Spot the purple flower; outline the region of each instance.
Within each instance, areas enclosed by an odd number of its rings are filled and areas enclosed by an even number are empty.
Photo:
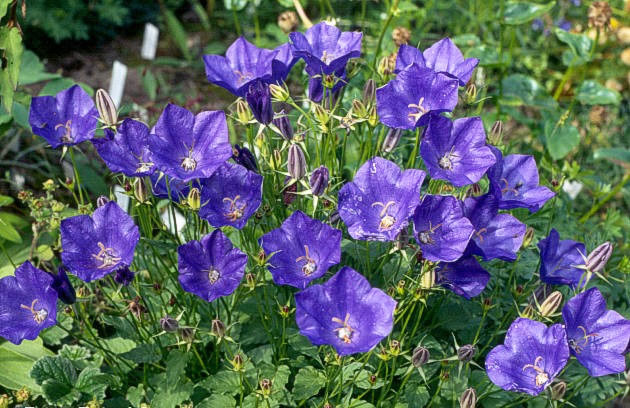
[[[311,194],[318,196],[322,196],[329,184],[329,171],[326,167],[322,165],[313,171],[310,178],[309,182],[311,189]]]
[[[626,368],[625,359],[625,353],[630,337],[630,321],[625,318],[615,311],[606,309],[606,302],[598,288],[591,288],[585,292],[578,294],[568,301],[564,307],[562,313],[571,354],[575,356],[580,363],[587,368],[590,376],[595,377],[624,372]]]
[[[34,340],[42,330],[56,324],[56,305],[58,297],[57,293],[52,286],[53,278],[45,272],[34,267],[28,260],[15,270],[14,276],[6,276],[0,279],[0,335],[14,344],[19,344],[24,340]]]
[[[440,263],[437,271],[436,282],[454,293],[467,299],[477,296],[484,290],[490,278],[489,274],[479,263],[473,256],[469,256],[452,263]]]
[[[32,128],[33,133],[42,137],[48,141],[53,148],[61,146],[71,146],[93,138],[97,125],[98,112],[90,96],[77,84],[60,92],[55,96],[44,96],[32,98],[29,116],[29,123]]]
[[[542,19],[538,18],[537,18],[533,20],[531,24],[531,28],[536,31],[539,31],[544,29],[545,27],[545,25]]]
[[[57,293],[60,300],[67,304],[71,304],[75,303],[76,299],[76,292],[69,279],[66,272],[66,267],[60,266],[57,274],[49,273],[49,274],[53,279],[51,286]]]
[[[323,79],[321,74],[314,74],[309,78],[308,89],[308,95],[310,100],[318,103],[322,101],[324,94],[324,86]],[[347,84],[347,76],[345,70],[339,73],[331,74],[335,77],[331,80],[335,80],[333,87],[326,90],[326,94],[327,100],[334,100],[339,91]],[[330,103],[334,106],[334,101]]]
[[[559,19],[555,24],[556,26],[565,31],[569,31],[571,29],[572,25],[573,24],[569,21],[565,19]]]
[[[430,68],[434,71],[444,73],[458,80],[460,86],[465,86],[470,79],[473,71],[480,61],[475,58],[464,59],[463,55],[457,46],[448,38],[444,38],[434,44],[423,52],[411,46],[405,45],[401,45],[397,56],[396,65],[396,72],[400,72],[415,63],[419,66]]]
[[[293,32],[289,34],[293,55],[303,59],[306,63],[307,67],[307,71],[311,76],[321,74],[336,74],[339,78],[341,73],[344,69],[349,59],[361,57],[361,49],[362,33],[358,32],[342,32],[336,27],[324,22],[321,22],[308,29],[305,33]]]
[[[114,281],[124,286],[128,286],[133,280],[135,276],[134,272],[130,270],[128,266],[126,266],[118,269],[114,277]]]
[[[233,148],[232,159],[238,164],[242,166],[251,171],[258,173],[258,168],[255,156],[253,154],[249,149],[245,147],[241,147],[239,144],[235,144]]]
[[[540,269],[540,280],[548,284],[569,285],[574,289],[580,283],[582,288],[588,281],[588,276],[585,266],[585,260],[586,252],[584,244],[571,240],[561,240],[557,231],[552,229],[548,237],[543,239],[538,242],[538,247],[540,251],[541,262]]]
[[[450,111],[456,106],[458,99],[458,81],[442,73],[437,73],[430,68],[426,68],[413,64],[398,74],[398,76],[385,85],[377,89],[376,93],[377,105],[377,111],[381,122],[391,128],[411,129],[428,124],[430,113],[436,113]]]
[[[569,358],[569,350],[566,333],[561,324],[555,324],[549,327],[542,323],[524,318],[518,318],[511,325],[505,337],[504,345],[497,346],[488,353],[485,363],[487,375],[494,384],[507,391],[523,392],[532,395],[538,395],[549,385],[565,366]]]
[[[331,345],[340,356],[369,351],[374,347],[391,332],[393,325],[393,314],[397,303],[389,296],[379,289],[371,287],[367,279],[350,267],[344,267],[324,284],[314,285],[296,294],[296,320],[301,334],[305,336],[315,345]]]
[[[516,261],[518,251],[521,247],[527,226],[511,215],[498,213],[498,201],[493,194],[488,193],[482,196],[467,198],[464,202],[464,213],[475,229],[467,251],[473,254],[482,255],[485,261],[497,258],[507,261]]]
[[[499,199],[499,209],[510,209],[523,207],[529,209],[530,212],[536,212],[550,199],[556,194],[545,186],[539,186],[539,178],[538,171],[535,160],[532,156],[516,154],[509,155],[504,157],[498,148],[490,147],[496,158],[496,164],[489,169],[488,176],[491,185],[491,189]]]
[[[232,151],[228,136],[228,131],[224,111],[206,111],[195,115],[184,108],[169,103],[160,116],[154,128],[155,135],[149,138],[154,161],[157,168],[169,176],[187,182],[193,179],[209,177],[218,167],[232,156]]]
[[[229,295],[235,291],[242,279],[247,261],[247,255],[233,246],[227,236],[217,229],[205,236],[199,241],[191,241],[178,248],[178,259],[179,281],[185,291],[192,293],[209,302],[219,297]]]
[[[402,171],[394,162],[378,157],[373,157],[363,164],[356,174],[353,181],[345,184],[338,193],[338,209],[340,217],[348,227],[349,234],[355,239],[367,240],[394,241],[399,232],[408,225],[408,220],[413,213],[420,200],[420,188],[426,174],[421,170],[413,169]]]
[[[422,251],[422,256],[431,261],[453,262],[462,256],[473,232],[473,227],[470,221],[464,217],[460,202],[452,196],[426,195],[417,207],[413,216],[414,230],[414,235]]]
[[[275,283],[281,285],[288,285],[303,289],[313,280],[323,276],[329,268],[339,263],[341,255],[341,241],[342,235],[341,231],[308,216],[300,211],[296,211],[283,222],[281,227],[273,230],[262,236],[259,241],[266,255],[271,257],[268,264]]]
[[[152,155],[149,149],[149,129],[144,123],[131,119],[125,119],[112,139],[108,138],[94,139],[92,141],[99,154],[108,167],[113,172],[122,173],[130,177],[140,177],[153,174],[154,170]]]
[[[291,68],[297,60],[292,54],[290,44],[284,44],[273,50],[259,48],[249,42],[243,37],[239,37],[228,49],[225,57],[216,55],[205,55],[203,58],[208,81],[225,89],[238,97],[245,97],[250,87],[254,82],[261,81],[267,84],[281,82],[285,80]]]
[[[431,118],[425,131],[421,145],[421,155],[432,178],[447,180],[457,187],[468,185],[479,181],[496,160],[492,152],[485,142],[486,136],[482,121],[480,117],[462,118],[458,119],[453,122],[449,119],[435,114]]]
[[[260,206],[262,199],[262,191],[263,177],[256,173],[248,170],[242,166],[226,162],[209,178],[201,181],[201,200],[202,206],[199,211],[199,216],[207,221],[213,226],[217,228],[228,225],[240,229],[244,227],[249,219]]]
[[[63,263],[70,271],[84,281],[88,282],[99,279],[120,268],[130,266],[133,260],[135,247],[139,239],[139,231],[132,218],[119,207],[113,200],[103,206],[96,209],[92,216],[80,215],[64,219],[61,223],[61,240],[63,251],[61,255]]]
[[[246,99],[254,117],[260,123],[266,125],[272,122],[274,114],[272,104],[271,95],[268,84],[266,84],[261,81],[255,81],[250,85],[246,95]]]
[[[150,177],[153,195],[159,198],[169,199],[169,188],[170,190],[170,199],[175,202],[180,202],[182,199],[187,197],[190,190],[190,184],[177,179],[168,177],[168,187],[167,184],[167,176],[159,172],[155,172]],[[193,186],[200,188],[198,179],[193,181]]]

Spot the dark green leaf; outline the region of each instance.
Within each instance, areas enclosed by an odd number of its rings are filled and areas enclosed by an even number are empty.
[[[621,100],[621,96],[618,91],[607,88],[595,81],[591,80],[586,80],[579,87],[576,96],[577,100],[586,105],[619,105]]]
[[[294,382],[292,395],[295,400],[298,401],[304,400],[312,396],[317,394],[326,383],[326,377],[324,373],[309,366],[310,367],[305,367],[299,370],[295,378]]]
[[[185,373],[185,369],[188,362],[189,355],[177,350],[174,350],[169,353],[166,364],[167,371],[166,374],[166,385],[168,389],[173,389],[179,382],[183,382]]]
[[[37,55],[33,52],[29,50],[25,50],[23,54],[22,59],[18,82],[21,85],[27,85],[51,79],[59,78],[60,74],[46,72],[44,64],[40,61]]]
[[[197,408],[213,408],[217,407],[226,408],[232,408],[236,407],[237,401],[231,396],[227,395],[215,394],[217,395],[212,395],[206,398],[199,403],[194,406]]]
[[[514,74],[507,77],[503,80],[503,103],[513,106],[519,106],[524,105],[542,108],[543,109],[555,110],[557,107],[557,103],[549,94],[534,78],[520,74]]]
[[[76,371],[70,360],[64,357],[54,356],[56,357],[44,357],[36,361],[31,371],[30,376],[39,384],[40,384],[49,379],[53,379],[58,382],[72,386],[77,379]]]
[[[226,394],[235,395],[240,392],[240,377],[237,372],[224,370],[218,372],[214,375],[208,380],[208,385],[215,393],[222,394]]]
[[[122,357],[137,363],[155,363],[161,361],[161,354],[160,349],[157,345],[153,344],[142,343],[135,348],[125,353],[121,354]]]
[[[53,379],[48,379],[42,384],[42,388],[45,399],[50,403],[60,406],[69,406],[80,397],[80,392],[72,387],[71,385],[57,381]]]
[[[556,3],[553,1],[544,4],[540,4],[529,2],[509,2],[505,5],[504,16],[504,23],[508,25],[518,25],[526,23],[550,11]]]
[[[105,392],[110,383],[109,376],[102,373],[98,368],[92,367],[87,367],[82,370],[78,377],[77,381],[75,385],[75,389],[89,396],[99,399],[103,399],[105,396]]]

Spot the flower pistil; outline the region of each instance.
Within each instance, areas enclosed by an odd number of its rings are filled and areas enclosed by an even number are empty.
[[[100,249],[97,254],[92,254],[93,258],[101,262],[101,264],[98,268],[100,269],[107,268],[121,261],[122,258],[116,256],[113,249],[105,246],[102,242],[98,242],[98,246]]]
[[[348,322],[350,316],[347,312],[343,321],[337,317],[333,317],[332,320],[334,322],[342,325],[342,327],[334,329],[340,339],[341,339],[347,344],[351,343],[351,338],[354,331],[349,325]]]
[[[377,202],[372,203],[372,207],[379,206],[383,207],[380,213],[381,219],[379,225],[379,230],[386,230],[391,228],[395,224],[396,220],[393,216],[386,214],[389,207],[396,204],[395,201],[388,201],[387,203]]]
[[[524,371],[528,368],[532,368],[536,372],[535,381],[536,386],[539,387],[543,385],[549,381],[549,376],[540,366],[539,368],[539,363],[543,361],[543,356],[537,356],[535,360],[534,364],[528,364],[524,366],[522,370]]]
[[[34,299],[30,307],[22,304],[19,306],[22,308],[31,311],[33,315],[33,319],[39,324],[42,324],[46,319],[48,315],[48,314],[47,310],[43,309],[37,310],[34,309],[35,304],[38,302],[38,299]]]

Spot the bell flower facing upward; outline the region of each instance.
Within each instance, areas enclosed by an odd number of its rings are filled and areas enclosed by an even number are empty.
[[[88,282],[99,279],[120,268],[130,266],[133,260],[135,248],[140,236],[138,228],[131,217],[119,207],[116,202],[110,201],[101,207],[97,208],[92,215],[80,215],[67,218],[61,221],[61,242],[63,250],[61,256],[64,265],[74,274],[84,281]]]
[[[414,235],[422,251],[422,256],[431,261],[453,262],[462,256],[473,232],[473,227],[470,221],[464,217],[460,202],[454,196],[425,195],[413,214]]]
[[[471,222],[475,230],[466,252],[481,256],[487,261],[496,258],[508,261],[516,260],[518,251],[522,245],[526,230],[526,225],[510,214],[498,213],[498,200],[493,194],[489,193],[478,197],[470,197],[464,200],[464,213]]]
[[[211,176],[214,171],[232,156],[232,150],[229,140],[225,115],[223,111],[205,111],[196,115],[184,108],[173,104],[168,104],[158,119],[154,129],[154,134],[149,139],[150,148],[156,168],[160,170],[169,176],[187,182],[196,178],[205,178]]]
[[[626,370],[625,351],[630,339],[630,321],[625,318],[615,311],[606,309],[606,302],[598,288],[592,288],[575,296],[567,302],[562,311],[566,329],[570,351],[587,370],[592,377],[596,377],[611,374],[622,373]]]
[[[270,257],[268,265],[275,283],[281,285],[288,285],[303,289],[313,280],[323,276],[329,268],[339,263],[341,256],[341,246],[342,232],[318,220],[312,218],[300,211],[296,211],[283,222],[281,227],[273,230],[262,236],[259,241],[266,255]]]
[[[179,283],[186,292],[192,293],[209,302],[223,296],[227,296],[233,293],[239,285],[244,275],[245,267],[247,263],[247,255],[238,249],[233,247],[232,243],[224,233],[217,229],[205,236],[199,241],[194,240],[178,247],[178,257]]]
[[[569,285],[573,288],[577,287],[578,283],[582,287],[586,285],[589,277],[585,267],[585,256],[586,252],[585,245],[579,242],[571,240],[560,240],[559,234],[555,229],[551,229],[549,236],[543,239],[538,242],[538,247],[540,251],[541,262],[540,269],[540,280],[549,284]]]
[[[399,73],[397,77],[376,90],[377,110],[381,122],[390,128],[407,129],[413,129],[428,124],[430,115],[453,110],[458,100],[458,81],[442,73],[437,73],[429,68],[425,68],[414,64]]]
[[[54,96],[41,96],[32,98],[29,115],[29,123],[32,129],[33,133],[46,139],[54,149],[60,146],[71,146],[93,138],[98,124],[98,112],[90,96],[77,84],[67,89],[61,91]]]
[[[490,147],[496,158],[496,164],[489,169],[487,174],[490,181],[490,188],[499,199],[499,209],[527,208],[531,212],[536,212],[549,200],[556,194],[548,188],[539,184],[539,175],[535,160],[533,156],[514,154],[503,156],[500,150],[494,147]]]
[[[355,239],[385,241],[394,241],[400,231],[408,225],[408,221],[420,201],[420,188],[426,174],[422,171],[415,169],[401,171],[398,165],[388,160],[378,157],[373,157],[363,164],[356,174],[352,182],[346,183],[339,192],[338,199],[338,207],[339,215],[347,226],[350,235]]]
[[[151,153],[149,149],[149,129],[144,123],[131,119],[125,119],[117,130],[112,139],[108,137],[97,139],[93,139],[92,142],[100,156],[110,170],[115,173],[122,173],[130,177],[140,177],[153,174],[154,170],[154,165]]]
[[[457,187],[465,186],[479,181],[496,160],[491,150],[486,144],[486,136],[482,121],[480,117],[461,118],[454,121],[441,116],[432,116],[422,138],[420,149],[421,155],[427,167],[429,175],[433,178],[447,180]]]
[[[24,340],[34,340],[42,330],[56,324],[57,303],[58,295],[53,286],[53,278],[47,273],[35,267],[28,261],[17,267],[13,276],[6,276],[0,279],[0,336],[15,344],[19,344]]]
[[[199,211],[199,216],[207,221],[213,226],[217,228],[229,225],[235,228],[240,229],[244,227],[250,217],[254,214],[261,204],[263,177],[255,172],[251,171],[240,165],[226,162],[214,172],[212,176],[201,181],[201,200],[202,206]]]
[[[407,45],[401,45],[397,55],[395,72],[398,73],[413,64],[433,69],[434,71],[444,73],[458,80],[460,86],[465,86],[471,78],[473,71],[479,62],[479,60],[475,58],[464,59],[462,53],[450,38],[444,38],[434,44],[423,52],[414,47]]]
[[[315,345],[331,345],[340,356],[369,351],[390,334],[393,326],[393,314],[397,303],[381,289],[371,287],[367,279],[350,267],[344,267],[325,283],[311,286],[295,295],[296,303],[296,320],[300,333],[308,338]]]
[[[531,395],[538,395],[551,384],[553,380],[565,366],[570,356],[566,333],[561,324],[555,324],[549,327],[543,323],[524,318],[518,318],[511,325],[507,332],[503,345],[497,346],[488,353],[485,363],[486,372],[491,381],[499,387],[507,391],[522,392]]]

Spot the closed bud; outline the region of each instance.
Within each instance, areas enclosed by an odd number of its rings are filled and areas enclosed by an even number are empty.
[[[246,280],[246,284],[250,289],[254,289],[256,286],[256,280],[255,275],[254,275],[251,273],[247,273],[245,276]]]
[[[361,118],[367,118],[368,114],[368,112],[364,103],[359,100],[355,99],[352,102],[352,112],[356,117]]]
[[[320,196],[324,193],[328,186],[329,180],[329,172],[327,168],[323,165],[316,169],[315,169],[311,175],[309,182],[311,189],[311,193],[316,196]]]
[[[240,98],[236,102],[236,111],[237,115],[236,116],[238,120],[241,124],[246,124],[250,122],[253,118],[253,116],[246,101]]]
[[[613,251],[613,245],[609,242],[605,242],[597,247],[592,251],[588,254],[586,261],[586,268],[589,272],[594,273],[598,273],[604,268],[611,256]]]
[[[392,74],[395,68],[396,56],[396,52],[394,54],[381,58],[377,67],[378,73],[382,76],[388,76]]]
[[[322,124],[324,124],[328,122],[330,118],[329,114],[323,106],[318,104],[313,104],[313,110],[314,115],[318,122]]]
[[[458,360],[467,363],[471,361],[476,353],[476,347],[470,344],[467,344],[462,346],[458,348],[457,353]]]
[[[161,318],[160,321],[160,325],[162,329],[166,332],[174,332],[178,330],[179,326],[179,325],[178,321],[174,318],[167,315],[166,316]]]
[[[558,401],[562,399],[564,396],[567,388],[567,384],[563,381],[559,381],[551,386],[551,396],[552,400]]]
[[[379,120],[376,106],[372,105],[369,110],[368,115],[368,124],[372,127],[376,127],[376,126],[379,122]]]
[[[201,206],[201,202],[200,191],[198,188],[194,187],[195,188],[191,188],[188,194],[187,199],[187,204],[192,210],[197,211]]]
[[[293,144],[289,147],[288,156],[288,160],[287,167],[289,175],[294,179],[297,180],[301,179],[306,173],[306,160],[302,148],[297,144]]]
[[[498,145],[501,143],[503,134],[503,122],[499,120],[495,121],[491,128],[491,130],[489,134],[489,143],[493,145]]]
[[[185,327],[180,329],[180,334],[183,340],[188,343],[192,343],[194,341],[195,335],[195,331],[194,329],[189,327]]]
[[[217,319],[213,319],[211,322],[211,330],[212,334],[222,339],[225,335],[226,328],[224,323],[221,320]]]
[[[115,104],[108,93],[103,89],[99,89],[96,91],[96,95],[95,99],[97,110],[99,114],[101,122],[107,127],[115,127],[118,121],[118,115]]]
[[[286,140],[291,141],[294,135],[294,131],[289,117],[285,113],[282,109],[278,114],[274,120],[273,119],[273,124],[279,129],[281,134]]]
[[[429,270],[425,271],[421,278],[420,286],[421,288],[426,290],[430,289],[434,286],[435,280],[435,272],[432,268]]]
[[[466,103],[471,104],[475,102],[477,97],[477,88],[475,84],[471,82],[466,88],[466,93],[465,91],[466,99],[465,97]]]
[[[530,304],[528,304],[523,310],[520,315],[522,317],[532,319],[530,318],[534,317],[535,312],[533,306]]]
[[[108,203],[110,201],[109,198],[108,198],[104,196],[99,196],[96,201],[97,207],[101,207]]]
[[[258,81],[249,87],[246,97],[247,102],[255,119],[260,123],[266,125],[272,122],[274,114],[273,109],[270,90],[268,85],[260,81]]]
[[[290,97],[290,94],[288,90],[285,86],[282,86],[274,84],[270,84],[269,86],[269,90],[271,94],[271,95],[276,101],[283,102],[287,101]]]
[[[368,380],[372,385],[375,384],[378,378],[376,375],[372,374],[368,377]]]
[[[118,269],[114,277],[114,281],[124,286],[128,286],[133,280],[135,276],[135,273],[130,270],[129,267],[124,266]]]
[[[283,11],[278,17],[277,21],[278,25],[282,31],[286,34],[296,30],[299,24],[298,15],[293,11]]]
[[[147,199],[148,195],[148,191],[145,183],[143,178],[136,178],[133,184],[134,193],[134,197],[139,201],[137,202],[144,203]]]
[[[527,227],[526,232],[525,232],[521,248],[524,249],[528,248],[532,242],[532,241],[534,237],[534,229],[531,227]]]
[[[460,397],[459,401],[460,403],[460,408],[474,408],[476,407],[477,397],[476,392],[474,388],[469,388],[464,391]]]
[[[287,305],[281,305],[279,308],[279,312],[282,317],[284,318],[288,318],[291,313],[291,308]]]
[[[240,354],[236,354],[232,360],[231,362],[234,371],[240,371],[242,370],[244,366],[244,362],[242,357]]]
[[[412,355],[412,364],[417,368],[421,367],[425,364],[427,363],[430,358],[430,353],[428,349],[422,346],[418,346],[413,350]]]
[[[390,128],[387,133],[384,140],[381,148],[383,152],[388,153],[392,152],[397,146],[401,138],[402,133],[402,129]]]
[[[391,340],[389,344],[389,351],[392,355],[396,356],[400,354],[400,342],[396,340]]]
[[[65,266],[60,266],[56,275],[49,273],[53,279],[51,286],[57,293],[60,300],[67,304],[71,304],[75,303],[76,299],[76,293],[67,275]]]
[[[263,395],[263,396],[267,397],[271,394],[272,388],[272,381],[269,379],[262,379],[260,382],[260,388]]]
[[[563,300],[562,293],[558,291],[554,291],[547,297],[539,307],[539,311],[541,316],[546,317],[553,315],[560,306]]]
[[[366,81],[366,82],[364,86],[362,95],[364,104],[369,105],[370,105],[374,104],[376,97],[376,85],[375,81],[371,78]]]

